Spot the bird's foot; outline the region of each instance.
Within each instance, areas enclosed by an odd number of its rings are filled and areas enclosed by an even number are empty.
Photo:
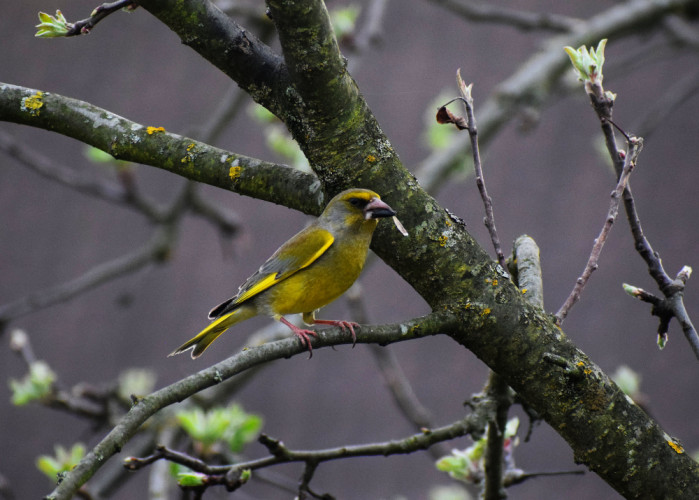
[[[299,339],[303,345],[307,346],[309,353],[309,360],[312,356],[312,348],[309,336],[310,335],[317,337],[317,333],[314,331],[300,328],[290,322],[281,316],[280,321],[289,327],[292,331]]]
[[[320,324],[336,326],[340,327],[344,331],[349,330],[351,334],[353,342],[353,349],[356,344],[356,334],[354,328],[360,328],[359,323],[340,320],[323,320],[315,319],[313,324]]]

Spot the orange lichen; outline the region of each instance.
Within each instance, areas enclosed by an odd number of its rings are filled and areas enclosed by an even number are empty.
[[[370,163],[374,163],[378,160],[377,159],[375,156],[370,154],[366,157],[366,161]]]
[[[182,163],[190,163],[194,161],[195,157],[195,149],[196,145],[195,143],[191,143],[187,145],[186,150],[187,151],[185,155],[181,160]]]
[[[684,451],[683,447],[674,442],[670,440],[667,441],[667,442],[670,447],[677,453],[680,454],[684,453]]]
[[[229,170],[229,177],[234,181],[240,177],[242,171],[242,167],[238,166],[232,166]]]
[[[147,129],[146,128],[148,134],[151,135],[154,133],[159,132],[165,132],[165,131],[164,127],[158,127],[148,126]]]
[[[438,241],[439,241],[440,246],[444,247],[446,244],[448,240],[448,237],[444,235],[440,236]]]
[[[44,104],[42,100],[44,95],[43,91],[38,91],[31,96],[23,98],[21,107],[23,111],[27,111],[31,116],[39,116],[40,112],[40,109]]]

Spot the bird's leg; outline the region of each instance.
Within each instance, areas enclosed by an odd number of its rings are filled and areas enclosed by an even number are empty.
[[[313,318],[313,324],[320,324],[336,326],[340,327],[344,331],[348,328],[352,336],[353,344],[353,348],[356,344],[356,334],[354,329],[355,327],[359,328],[360,327],[359,323],[340,320],[322,320]]]
[[[301,343],[306,345],[308,349],[309,353],[309,360],[312,356],[312,348],[310,340],[309,335],[312,335],[317,337],[317,333],[311,330],[303,329],[300,328],[290,322],[283,317],[280,317],[279,320],[284,324],[290,328],[296,336],[300,339]]]

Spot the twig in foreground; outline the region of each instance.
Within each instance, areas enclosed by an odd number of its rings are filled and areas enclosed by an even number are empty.
[[[466,85],[461,77],[460,68],[457,72],[457,82],[462,96],[451,100],[438,109],[436,118],[439,123],[451,123],[461,130],[468,130],[470,138],[477,184],[485,209],[484,223],[489,232],[498,262],[506,273],[507,266],[495,225],[494,213],[492,199],[488,194],[483,174],[479,148],[477,127],[473,107],[473,99],[471,94],[472,84]],[[457,99],[463,102],[466,109],[467,118],[455,115],[446,109],[446,106]]]
[[[646,263],[650,275],[655,280],[665,299],[655,305],[650,313],[660,317],[658,345],[662,348],[667,339],[667,331],[669,323],[673,317],[677,318],[690,345],[697,359],[699,359],[699,336],[690,319],[683,302],[683,293],[689,274],[684,275],[682,270],[675,279],[670,278],[664,269],[658,253],[654,251],[643,231],[630,186],[629,184],[623,192],[624,204],[636,250]],[[579,73],[580,77],[585,83],[585,90],[599,119],[607,147],[617,175],[621,177],[626,158],[618,152],[612,121],[612,107],[615,100],[615,94],[603,90],[602,83],[603,79],[602,70],[606,40],[602,40],[596,50],[589,51],[583,46],[576,50],[569,47],[565,49]],[[680,95],[687,92],[683,83]],[[668,106],[677,98],[673,97],[669,102]]]
[[[606,219],[602,229],[599,235],[595,240],[593,247],[586,266],[581,276],[577,279],[574,287],[567,299],[555,315],[557,324],[561,324],[574,304],[578,301],[583,290],[593,271],[597,269],[600,254],[615,220],[618,214],[619,206],[621,199],[630,175],[635,165],[637,157],[643,145],[643,138],[629,137],[629,149],[625,157],[623,168],[616,187],[611,195],[610,205]]]

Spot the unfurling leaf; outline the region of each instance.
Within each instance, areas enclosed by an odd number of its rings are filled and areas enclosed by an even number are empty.
[[[43,12],[39,12],[38,16],[41,22],[35,27],[40,28],[35,35],[37,37],[62,37],[67,35],[73,25],[66,20],[60,10],[57,10],[55,17]]]
[[[85,446],[81,443],[76,443],[69,450],[60,445],[54,445],[55,456],[43,455],[38,458],[36,464],[38,469],[48,477],[51,481],[55,481],[58,474],[64,473],[72,470],[85,455]]]
[[[603,78],[602,70],[605,59],[604,50],[608,39],[602,39],[595,50],[594,46],[589,49],[583,45],[576,49],[569,46],[564,47],[565,52],[568,54],[580,80],[585,82],[602,84]]]
[[[468,129],[468,125],[465,118],[454,114],[450,111],[444,106],[443,106],[438,109],[436,116],[437,123],[444,124],[448,124],[452,123],[460,130]]]

